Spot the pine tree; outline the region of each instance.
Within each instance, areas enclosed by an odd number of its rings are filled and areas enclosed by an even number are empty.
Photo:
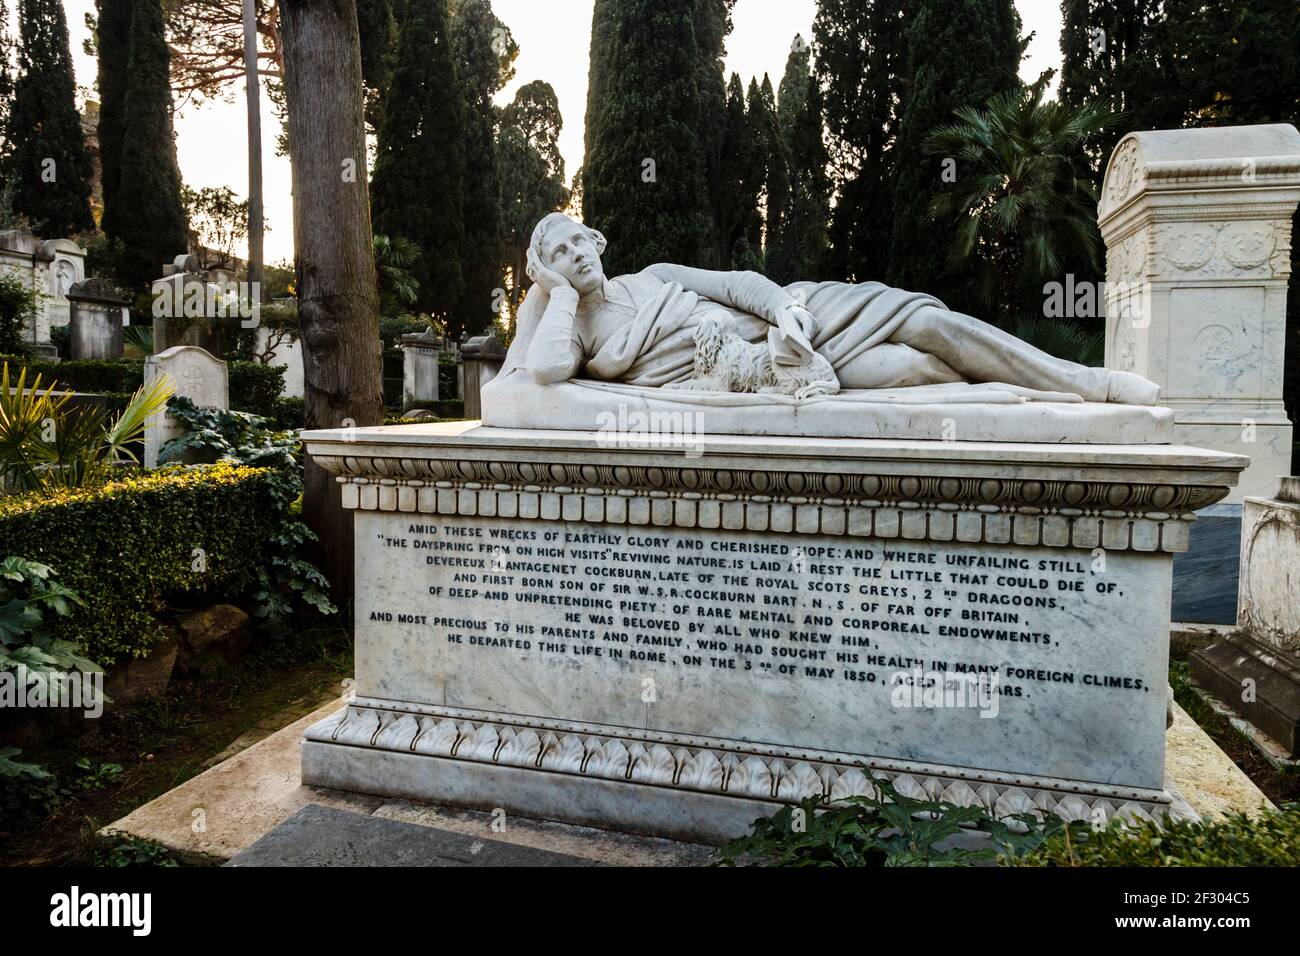
[[[26,216],[35,232],[46,237],[60,237],[95,228],[89,204],[92,171],[77,110],[67,28],[62,3],[57,0],[19,0],[20,41],[14,98],[8,119],[8,140],[14,146],[10,160],[15,212]]]
[[[830,210],[830,185],[827,170],[829,160],[824,140],[824,120],[822,92],[807,67],[809,53],[805,49],[792,51],[778,96],[778,113],[789,124],[785,145],[789,193],[778,236],[769,240],[766,257],[767,274],[776,282],[784,284],[799,280],[815,280],[824,277]]]
[[[462,275],[463,258],[476,252],[466,247],[463,215],[464,145],[464,106],[452,58],[446,0],[410,0],[401,19],[398,52],[388,92],[384,101],[371,189],[372,217],[376,233],[409,239],[422,251],[412,270],[420,284],[417,307],[446,319],[453,336],[462,330],[456,312],[464,287]]]
[[[894,148],[892,184],[893,203],[889,277],[890,285],[939,295],[951,309],[977,311],[971,276],[960,271],[945,271],[946,251],[951,243],[953,223],[935,221],[929,214],[931,199],[942,183],[947,157],[926,155],[923,146],[935,128],[951,122],[955,108],[983,106],[991,96],[1016,88],[1020,53],[1019,22],[1010,0],[916,0],[907,29],[907,89]]]
[[[883,280],[888,273],[892,221],[879,212],[892,206],[892,150],[899,123],[898,105],[904,95],[903,74],[908,5],[852,0],[821,0],[812,32],[817,76],[824,93],[832,183],[837,197],[831,226],[828,268],[830,275],[852,281]]]
[[[635,271],[660,260],[705,267],[713,262],[716,188],[711,180],[720,178],[718,117],[722,111],[721,46],[729,25],[730,0],[596,0],[593,18],[582,191],[585,220],[610,238],[605,264],[610,274]]]
[[[492,98],[514,76],[513,60],[518,51],[506,27],[494,16],[489,0],[456,0],[451,21],[451,44],[458,78],[465,98],[464,130],[465,174],[463,200],[466,248],[473,252],[462,260],[463,290],[457,309],[459,324],[472,333],[481,332],[492,317],[492,307],[500,302],[495,291],[500,285],[502,253],[499,215],[499,181],[494,141],[497,112]]]
[[[105,234],[121,241],[124,251],[120,278],[138,288],[160,275],[162,264],[187,251],[187,217],[181,197],[181,179],[177,162],[171,115],[172,106],[169,77],[170,57],[165,38],[162,8],[159,0],[132,0],[129,45],[123,98],[118,177],[111,194],[106,188],[103,227]]]

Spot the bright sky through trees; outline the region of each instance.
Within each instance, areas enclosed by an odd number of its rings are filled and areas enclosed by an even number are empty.
[[[583,160],[583,119],[585,111],[592,0],[493,0],[494,11],[510,28],[521,49],[514,80],[497,98],[501,106],[509,102],[520,85],[540,78],[555,88],[566,125],[559,144],[571,177]],[[184,180],[189,187],[228,186],[242,197],[247,195],[246,126],[241,84],[230,103],[211,102],[200,108],[184,107],[176,121],[178,158]],[[738,72],[747,85],[749,77],[770,73],[774,85],[779,82],[794,34],[810,37],[816,0],[737,0],[733,18],[734,30],[727,40],[726,73]],[[266,260],[274,263],[292,257],[292,218],[288,159],[274,155],[275,129],[264,131],[264,181],[267,219]],[[1032,80],[1045,68],[1059,67],[1060,6],[1057,0],[1016,0],[1025,30],[1037,32],[1021,75]],[[95,62],[81,50],[87,34],[83,16],[94,9],[94,0],[64,0],[77,81],[83,93],[93,96]],[[269,108],[264,108],[264,123],[275,123]]]

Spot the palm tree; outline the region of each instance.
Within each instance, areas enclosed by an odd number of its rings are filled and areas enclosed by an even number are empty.
[[[934,130],[925,145],[926,152],[955,160],[957,179],[934,197],[930,215],[956,224],[949,259],[954,265],[975,258],[980,265],[976,295],[990,306],[1004,327],[1012,326],[1023,289],[1060,276],[1063,261],[1080,263],[1080,270],[1099,271],[1102,245],[1096,222],[1096,196],[1084,147],[1088,137],[1114,124],[1119,117],[1100,104],[1068,105],[1042,99],[1051,71],[1032,84],[991,98],[984,108],[965,108],[955,111],[958,122]]]
[[[419,283],[410,270],[421,254],[419,247],[409,239],[376,234],[372,240],[379,288],[380,304],[379,312],[382,317],[392,317],[404,312],[417,300]]]
[[[72,405],[72,392],[59,392],[54,381],[42,388],[40,374],[29,382],[25,367],[12,384],[7,361],[0,368],[0,484],[5,492],[34,491],[49,493],[63,489],[99,486],[112,478],[123,467],[140,463],[131,448],[142,440],[150,419],[163,411],[175,388],[166,375],[140,388],[117,416],[111,419],[106,408]]]

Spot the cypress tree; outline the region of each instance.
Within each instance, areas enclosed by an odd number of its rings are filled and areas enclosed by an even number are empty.
[[[754,124],[756,116],[747,106],[745,93],[739,75],[733,74],[728,85],[721,152],[722,194],[716,251],[718,269],[729,270],[733,268],[733,258],[737,251],[742,251],[748,268],[758,248],[757,242],[751,242],[757,235],[761,240],[760,196],[763,184],[762,155]]]
[[[97,133],[100,152],[102,195],[106,206],[113,202],[120,179],[121,155],[124,138],[125,101],[130,44],[132,0],[97,0],[98,15],[96,37],[98,64],[97,87],[100,105]]]
[[[418,245],[422,254],[411,270],[420,283],[416,307],[446,319],[453,336],[461,331],[456,311],[464,287],[462,277],[463,257],[475,252],[466,248],[463,217],[464,143],[464,105],[453,62],[446,0],[410,0],[401,19],[397,58],[383,107],[371,191],[372,219],[376,233],[409,239]]]
[[[534,81],[521,87],[510,104],[502,111],[497,142],[501,195],[500,217],[504,234],[504,259],[502,271],[509,273],[509,307],[512,318],[516,315],[528,282],[526,274],[526,253],[533,228],[546,214],[563,208],[571,198],[565,183],[565,163],[557,145],[563,122],[554,88],[543,81]]]
[[[746,112],[751,144],[751,158],[748,170],[752,180],[753,209],[746,222],[743,238],[745,244],[754,257],[761,255],[764,227],[764,213],[761,207],[765,199],[770,164],[771,144],[767,132],[769,120],[769,105],[756,78],[751,78],[746,93]],[[750,258],[746,268],[758,268],[757,258]]]
[[[976,310],[971,274],[944,272],[953,224],[932,220],[928,212],[932,197],[942,183],[945,158],[925,154],[923,145],[934,129],[951,121],[955,108],[984,105],[991,96],[1017,86],[1020,53],[1019,22],[1010,0],[916,0],[907,29],[907,90],[894,149],[892,182],[893,204],[889,277],[890,284],[940,296],[949,307],[967,312]]]
[[[610,238],[605,263],[610,274],[635,271],[660,260],[705,267],[713,262],[715,212],[720,193],[711,180],[720,177],[718,118],[722,111],[721,46],[729,25],[730,0],[595,0],[593,18],[582,191],[585,220]]]
[[[696,43],[696,60],[695,69],[701,121],[698,127],[698,134],[704,153],[711,220],[712,244],[711,265],[716,269],[729,269],[732,247],[728,235],[729,230],[723,227],[723,209],[727,187],[725,183],[727,174],[722,154],[727,131],[725,126],[716,120],[727,110],[727,81],[724,69],[725,40],[732,27],[730,16],[735,0],[695,0],[694,28]]]
[[[1122,134],[1132,129],[1181,127],[1199,96],[1194,89],[1195,66],[1173,48],[1180,21],[1197,28],[1205,23],[1197,3],[1175,15],[1165,10],[1176,5],[1165,0],[1067,0],[1063,3],[1061,101],[1074,106],[1101,100],[1111,111],[1124,114],[1124,122],[1094,137],[1087,147],[1098,185],[1110,154]],[[1204,99],[1213,99],[1214,87],[1230,79],[1227,74],[1213,77]],[[1227,43],[1219,33],[1212,40],[1217,45]]]
[[[817,280],[824,276],[830,208],[830,185],[827,171],[828,155],[823,137],[824,123],[822,92],[807,68],[808,52],[804,49],[792,51],[778,96],[778,111],[789,125],[785,144],[789,193],[778,235],[769,241],[766,260],[767,274],[780,285],[800,280]]]
[[[57,0],[19,0],[20,41],[14,98],[8,119],[8,138],[13,147],[10,166],[13,183],[14,211],[27,217],[36,233],[48,237],[60,237],[95,228],[89,204],[92,171],[77,110],[67,28],[62,3]]]
[[[14,80],[12,65],[14,44],[9,31],[9,15],[6,0],[0,0],[0,183],[7,182],[7,172],[6,168],[11,144],[8,138],[8,118],[12,103],[14,88]],[[9,213],[8,209],[2,209],[0,214]]]
[[[807,100],[811,59],[811,48],[801,35],[796,35],[792,42],[777,95],[777,115],[783,137],[788,141],[793,137],[795,125]]]
[[[777,111],[777,99],[769,77],[765,74],[759,93],[759,98],[756,111],[751,99],[751,109],[757,113],[756,124],[764,155],[764,218],[762,244],[764,251],[763,270],[768,272],[767,258],[771,249],[779,244],[790,195],[789,174],[789,155],[781,129]]]
[[[470,254],[462,260],[463,290],[457,308],[459,323],[471,333],[478,333],[490,322],[492,306],[499,301],[495,291],[501,284],[502,242],[499,208],[499,178],[494,144],[497,113],[492,97],[513,77],[513,60],[518,50],[506,28],[494,15],[489,0],[456,0],[452,22],[451,44],[458,78],[465,98],[464,131],[465,171],[463,201],[466,248]]]
[[[372,130],[377,129],[383,96],[389,85],[397,42],[398,32],[391,0],[357,0],[357,16],[359,28],[362,75],[367,127]]]
[[[831,275],[852,281],[883,280],[888,273],[891,232],[890,218],[879,213],[892,205],[892,150],[899,122],[898,104],[903,96],[906,5],[854,0],[820,0],[813,30],[817,78],[824,92],[832,184],[837,198],[831,225],[828,270]]]
[[[110,196],[106,189],[103,228],[106,234],[123,242],[122,278],[136,287],[143,286],[160,274],[162,265],[188,249],[187,217],[181,198],[181,179],[177,163],[171,116],[170,55],[165,39],[162,9],[160,0],[132,0],[125,89],[122,104],[120,167],[116,185]]]

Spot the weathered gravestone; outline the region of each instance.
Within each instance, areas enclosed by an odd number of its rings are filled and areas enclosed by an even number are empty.
[[[85,262],[86,250],[74,241],[69,239],[45,240],[43,247],[50,260],[47,276],[46,298],[43,303],[47,322],[50,327],[67,326],[71,319],[71,303],[69,294],[75,285],[85,280]]]
[[[174,346],[145,359],[144,380],[146,386],[162,376],[168,376],[174,384],[175,396],[189,398],[199,408],[229,410],[229,389],[226,363],[214,357],[204,349],[194,346]],[[164,411],[148,419],[145,435],[145,468],[157,468],[159,452],[168,441],[185,433],[180,425]]]
[[[1228,494],[1246,458],[1169,443],[1173,412],[1153,405],[1157,386],[1137,376],[1063,362],[933,300],[866,282],[777,285],[753,273],[715,273],[664,265],[634,276],[606,278],[599,262],[605,236],[561,215],[539,223],[528,254],[535,279],[502,370],[483,390],[483,422],[306,432],[307,451],[342,482],[342,503],[355,514],[356,699],[306,733],[303,782],[694,839],[720,840],[743,832],[755,817],[814,794],[833,800],[869,791],[864,765],[903,791],[986,808],[1000,816],[1033,811],[1096,821],[1179,812],[1164,776],[1171,558],[1184,547],[1195,512]]]
[[[505,349],[494,334],[469,338],[461,348],[460,354],[463,365],[463,384],[464,414],[467,419],[476,420],[482,418],[482,391],[498,374],[505,360]]]
[[[66,295],[71,311],[71,358],[76,359],[121,359],[123,352],[123,329],[129,319],[129,299],[118,289],[102,278],[94,278],[73,284]]]
[[[1283,757],[1300,758],[1300,477],[1282,477],[1273,497],[1249,497],[1244,501],[1237,629],[1220,642],[1191,654],[1191,667],[1198,681],[1277,743]]]
[[[403,353],[403,411],[431,408],[440,398],[440,355],[445,345],[444,337],[429,331],[402,335],[399,346]]]

